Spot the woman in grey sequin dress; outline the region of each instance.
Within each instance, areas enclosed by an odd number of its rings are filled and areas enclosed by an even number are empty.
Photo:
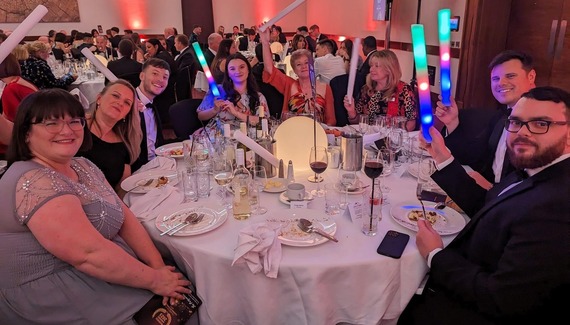
[[[90,146],[90,138],[86,132],[83,108],[75,98],[62,89],[43,90],[29,96],[22,102],[14,124],[15,134],[8,152],[9,168],[0,180],[0,304],[0,324],[135,324],[131,317],[155,294],[162,295],[165,300],[182,298],[182,293],[189,293],[189,282],[171,266],[166,266],[142,225],[116,195],[98,168],[87,159],[74,157],[77,151]]]

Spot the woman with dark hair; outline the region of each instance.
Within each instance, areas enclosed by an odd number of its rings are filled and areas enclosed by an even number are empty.
[[[103,173],[106,179],[116,192],[120,193],[120,183],[131,174],[131,164],[139,157],[141,149],[142,133],[139,114],[135,101],[135,89],[127,80],[119,79],[108,84],[97,97],[95,109],[91,118],[86,121],[93,140],[93,146],[88,152],[78,154],[93,162]]]
[[[233,39],[225,39],[220,42],[219,48],[212,62],[211,71],[215,81],[218,84],[222,83],[224,77],[226,62],[226,58],[230,55],[234,54],[238,51],[235,43]]]
[[[346,71],[349,73],[350,63],[352,56],[353,44],[352,40],[348,39],[344,39],[340,44],[340,46],[336,54],[338,56],[342,57],[344,61]],[[363,61],[359,54],[357,60],[357,66],[358,68],[362,65]]]
[[[92,29],[91,31],[91,35],[94,40],[98,35],[99,37],[99,33],[97,29]]]
[[[299,49],[307,49],[307,44],[306,40],[304,36],[300,34],[296,34],[293,38],[291,42],[291,46],[288,50],[288,55],[295,51]]]
[[[123,39],[127,38],[131,40],[135,46],[135,48],[132,55],[133,60],[135,60],[140,63],[143,63],[145,59],[144,55],[145,53],[141,45],[141,41],[140,36],[138,33],[134,32],[130,34],[123,36]]]
[[[0,180],[0,259],[4,267],[0,268],[0,317],[5,324],[44,323],[48,314],[50,323],[65,324],[133,324],[133,315],[156,294],[163,296],[163,303],[183,298],[181,294],[191,292],[187,287],[190,283],[171,266],[167,266],[144,228],[105,180],[100,170],[86,158],[74,157],[78,151],[88,149],[92,144],[85,120],[85,112],[78,100],[66,91],[59,89],[50,89],[37,92],[26,97],[18,110],[8,154],[8,169]]]
[[[235,128],[239,127],[239,122],[245,122],[249,115],[249,122],[256,125],[259,121],[259,111],[263,110],[265,116],[269,116],[269,112],[266,99],[259,91],[249,62],[241,53],[236,53],[227,57],[226,61],[224,77],[222,84],[222,88],[226,98],[215,98],[210,90],[206,95],[197,110],[199,120],[211,120],[206,127],[207,134],[214,134],[223,131],[219,128],[226,123],[230,123]]]
[[[21,77],[20,65],[16,57],[12,54],[9,54],[4,61],[0,63],[0,79],[5,85],[4,89],[1,95],[2,111],[2,116],[9,121],[13,122],[15,118],[18,106],[23,99],[30,94],[39,90],[36,86]],[[0,143],[0,158],[3,159],[6,150],[6,146]]]

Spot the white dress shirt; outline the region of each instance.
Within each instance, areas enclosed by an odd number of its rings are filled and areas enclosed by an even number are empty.
[[[155,151],[156,147],[155,147],[157,136],[157,126],[155,116],[153,110],[150,108],[146,107],[147,103],[148,104],[153,102],[143,94],[137,86],[136,93],[137,91],[137,96],[141,101],[144,106],[143,113],[145,122],[146,130],[142,130],[146,133],[147,144],[148,158],[149,161],[156,157]]]
[[[315,75],[319,76],[320,81],[328,84],[332,78],[337,77],[335,76],[346,74],[346,72],[343,58],[339,56],[335,56],[329,53],[321,57],[317,57],[314,61]]]

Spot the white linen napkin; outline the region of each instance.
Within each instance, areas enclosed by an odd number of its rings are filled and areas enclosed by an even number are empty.
[[[184,199],[183,193],[175,187],[170,185],[166,185],[151,190],[136,200],[134,204],[130,206],[130,210],[134,213],[139,220],[144,221],[150,220],[157,215],[153,213],[155,209],[165,207],[170,207],[178,205],[182,203]]]
[[[272,278],[277,278],[279,265],[281,260],[282,252],[281,243],[278,237],[281,228],[281,224],[263,222],[251,225],[241,230],[238,236],[238,244],[235,250],[232,266],[237,263],[246,263],[253,274],[258,273],[263,269],[266,276]]]
[[[162,157],[158,156],[153,159],[141,167],[140,169],[135,172],[135,174],[148,171],[151,170],[163,170],[170,171],[168,170],[176,171],[176,163],[175,159],[166,157]]]

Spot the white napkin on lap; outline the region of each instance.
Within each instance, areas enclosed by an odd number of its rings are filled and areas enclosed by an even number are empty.
[[[238,236],[238,244],[235,250],[232,266],[237,263],[246,263],[253,274],[258,273],[263,269],[266,276],[272,278],[277,278],[279,265],[281,260],[282,252],[281,243],[278,237],[281,228],[281,224],[269,223],[264,222],[251,225],[241,230]]]
[[[158,156],[153,159],[144,165],[138,170],[134,174],[144,172],[151,170],[165,170],[170,171],[168,170],[176,171],[176,162],[174,158],[162,157]]]
[[[154,210],[159,208],[176,206],[182,203],[184,199],[183,193],[175,187],[170,185],[166,185],[161,187],[153,189],[146,193],[133,204],[130,209],[136,216],[139,220],[144,221],[150,220],[155,217]]]

